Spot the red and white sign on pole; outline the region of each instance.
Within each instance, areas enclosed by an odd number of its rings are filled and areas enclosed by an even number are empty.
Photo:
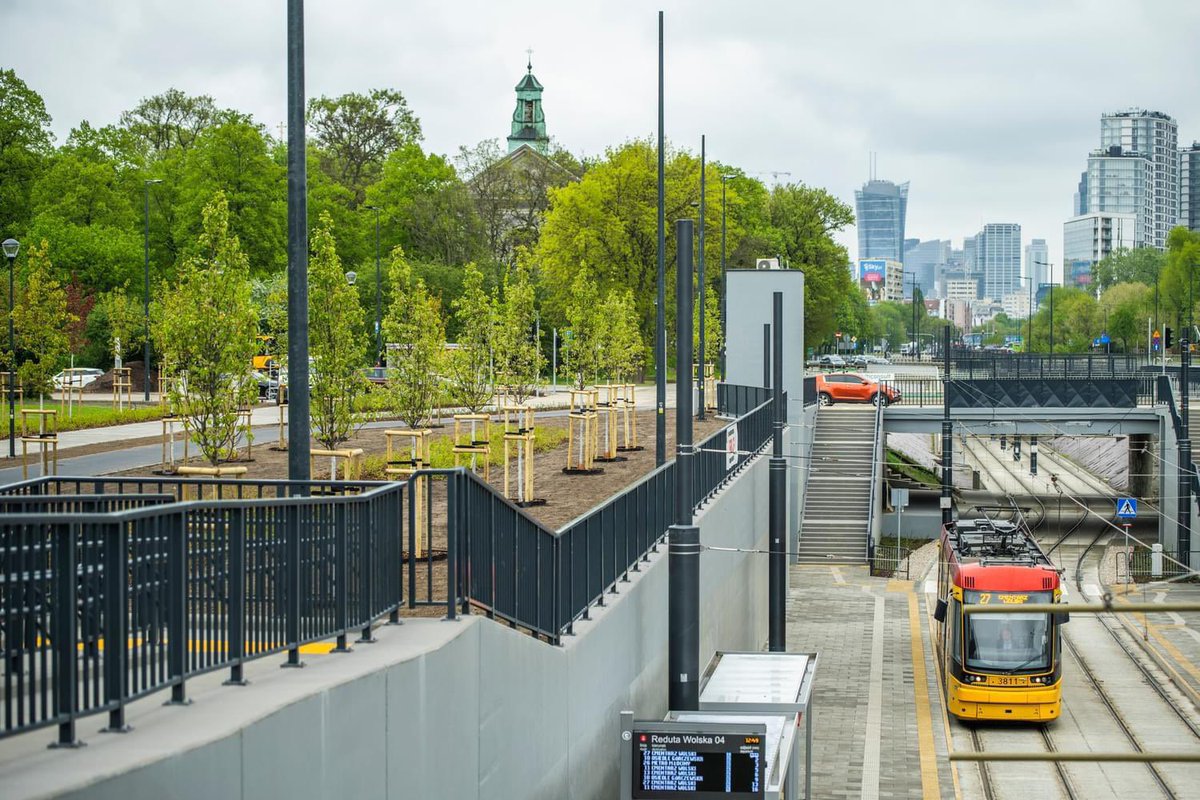
[[[727,471],[731,470],[737,465],[738,459],[738,438],[737,425],[734,424],[727,427],[726,432],[726,467]]]

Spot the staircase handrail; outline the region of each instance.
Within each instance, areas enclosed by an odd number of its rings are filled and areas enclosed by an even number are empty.
[[[868,563],[873,556],[874,538],[878,500],[879,483],[881,476],[881,463],[883,459],[883,454],[880,442],[883,410],[886,404],[881,402],[875,404],[875,416],[872,442],[874,447],[871,462],[871,475],[869,501],[867,513],[866,538],[866,551]]]

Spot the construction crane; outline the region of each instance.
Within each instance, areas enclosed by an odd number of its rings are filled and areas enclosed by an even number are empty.
[[[778,183],[779,176],[785,176],[790,177],[792,173],[789,171],[749,171],[744,174],[751,175],[771,175],[774,183]]]

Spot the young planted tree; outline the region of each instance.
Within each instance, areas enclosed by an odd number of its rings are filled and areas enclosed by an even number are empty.
[[[508,387],[508,391],[517,404],[521,404],[535,393],[545,359],[532,333],[536,325],[535,292],[527,269],[521,264],[504,277],[503,298],[498,308],[494,350],[497,380]]]
[[[322,213],[319,224],[312,236],[312,257],[309,264],[309,345],[313,363],[311,371],[311,402],[314,437],[327,449],[333,449],[346,440],[357,430],[353,412],[353,401],[364,388],[365,378],[361,371],[363,354],[361,343],[364,315],[357,291],[349,284],[336,251],[330,214]]]
[[[720,321],[720,301],[715,292],[710,289],[706,294],[705,301],[705,352],[703,356],[703,363],[715,363],[719,357],[720,352],[724,339]],[[699,319],[700,307],[697,301],[693,307],[693,346],[697,361],[700,361],[699,342]]]
[[[388,354],[388,387],[400,419],[414,429],[428,421],[439,390],[445,342],[445,330],[438,301],[430,295],[421,279],[415,276],[401,248],[397,247],[392,251],[388,270],[393,291],[392,302],[383,321],[383,330],[386,341],[395,345]]]
[[[153,327],[154,339],[161,349],[164,369],[172,378],[169,397],[173,407],[188,420],[189,432],[206,459],[214,466],[235,451],[239,429],[237,410],[254,399],[258,387],[247,377],[256,347],[257,320],[251,297],[248,261],[236,237],[229,233],[229,210],[224,194],[219,191],[204,209],[202,230],[197,251],[183,260],[177,285],[163,288]]]
[[[564,361],[568,373],[573,374],[577,387],[581,389],[602,369],[604,321],[601,311],[599,294],[596,284],[582,271],[575,276],[566,308],[566,317],[570,327],[563,346]]]
[[[496,319],[495,302],[483,287],[483,275],[473,262],[464,266],[463,291],[452,303],[459,328],[458,348],[451,353],[447,364],[451,387],[451,396],[453,404],[467,408],[472,414],[480,411],[492,396],[491,371],[492,348]]]
[[[601,369],[612,381],[621,382],[629,380],[643,362],[644,349],[640,334],[636,307],[631,290],[614,291],[607,295],[600,310],[602,364]]]
[[[96,310],[103,315],[108,325],[108,351],[114,358],[126,355],[144,341],[143,311],[139,303],[131,298],[121,288],[102,294],[96,305]]]
[[[52,378],[69,349],[68,326],[75,318],[67,311],[66,292],[54,278],[46,241],[42,240],[40,247],[32,248],[29,255],[25,287],[13,309],[13,322],[18,352],[24,353],[24,360],[17,369],[18,379],[25,389],[27,395],[37,394],[40,399],[52,390]]]

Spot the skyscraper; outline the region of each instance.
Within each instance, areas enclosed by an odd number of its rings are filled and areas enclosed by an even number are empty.
[[[997,301],[1021,288],[1021,226],[1014,223],[989,223],[975,237],[976,257],[983,283],[983,295]]]
[[[908,188],[907,182],[898,185],[890,181],[871,179],[861,189],[855,191],[858,239],[858,258],[883,258],[902,263]]]
[[[1081,175],[1073,201],[1073,215],[1076,216],[1087,213],[1088,197],[1088,172],[1085,170]]]
[[[1024,249],[1025,268],[1024,273],[1026,280],[1032,283],[1034,288],[1039,284],[1049,282],[1049,268],[1048,261],[1049,257],[1047,244],[1045,239],[1033,239]]]
[[[1101,119],[1101,148],[1110,152],[1112,147],[1119,147],[1121,155],[1137,154],[1151,163],[1150,180],[1146,188],[1149,208],[1144,226],[1144,245],[1164,249],[1168,231],[1178,223],[1180,209],[1179,196],[1179,179],[1178,134],[1176,121],[1165,113],[1140,109],[1102,114]],[[1106,187],[1096,184],[1089,160],[1087,213],[1107,211],[1127,214],[1123,209],[1108,207],[1102,201],[1098,203],[1094,197],[1106,193]]]
[[[1195,232],[1200,232],[1200,142],[1193,142],[1190,148],[1180,148],[1180,209],[1179,224]]]
[[[1071,218],[1064,225],[1063,278],[1065,284],[1084,287],[1091,285],[1091,266],[1117,250],[1135,247],[1134,231],[1138,228],[1138,218],[1133,214],[1106,212],[1095,212]]]
[[[904,261],[904,270],[910,275],[915,276],[917,284],[925,296],[931,298],[938,294],[936,290],[941,281],[943,271],[950,258],[950,240],[939,240],[923,241],[911,239],[907,242],[916,242],[905,248]],[[911,287],[906,286],[906,294],[911,295]]]

